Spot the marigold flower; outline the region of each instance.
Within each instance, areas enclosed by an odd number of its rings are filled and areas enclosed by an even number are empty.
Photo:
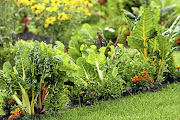
[[[90,95],[94,95],[96,93],[94,92],[90,92]]]
[[[14,115],[15,117],[19,117],[20,115],[20,108],[16,108],[14,111]]]
[[[53,6],[46,8],[46,10],[51,12],[56,11],[57,11],[58,7],[56,6]]]
[[[154,80],[153,79],[149,80],[153,83],[154,83]]]
[[[59,0],[51,0],[51,5],[53,6],[57,6],[62,2]]]
[[[149,73],[145,71],[144,71],[139,74],[141,75],[147,75]]]
[[[119,33],[116,33],[116,36],[119,36]]]
[[[85,92],[83,91],[81,91],[80,94],[85,94]]]
[[[87,103],[85,104],[90,104],[90,100],[89,100],[85,102]]]
[[[12,119],[16,117],[14,115],[10,115],[8,118],[8,120],[14,120]]]
[[[127,31],[126,35],[129,36],[129,31]]]
[[[101,96],[103,94],[99,93],[98,92],[98,96]]]
[[[86,82],[89,82],[91,80],[86,80]]]
[[[20,110],[20,114],[25,115],[25,111],[23,109],[21,112]]]
[[[176,66],[177,69],[180,69],[180,66]]]
[[[14,101],[13,100],[9,100],[8,103],[10,105],[14,105]]]
[[[122,28],[126,25],[121,25],[121,29]]]

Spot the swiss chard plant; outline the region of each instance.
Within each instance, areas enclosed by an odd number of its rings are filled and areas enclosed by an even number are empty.
[[[157,76],[157,81],[162,81],[163,79],[162,77],[164,72],[169,72],[169,66],[168,62],[171,58],[172,51],[175,49],[172,46],[175,41],[180,34],[179,30],[179,26],[180,22],[179,21],[179,17],[176,19],[170,28],[170,29],[163,33],[156,27],[157,23],[155,23],[153,18],[151,10],[148,8],[146,8],[140,17],[139,17],[136,19],[140,18],[140,20],[135,20],[134,25],[135,25],[132,30],[130,36],[127,38],[128,44],[131,48],[137,49],[141,54],[145,62],[148,58],[151,58],[153,63],[154,62],[157,66],[156,67],[157,71],[156,78]]]
[[[3,70],[0,71],[1,76],[0,78],[2,85],[1,83],[1,88],[6,90],[6,92],[10,92],[14,100],[26,110],[30,115],[34,115],[35,113],[34,107],[35,108],[36,108],[39,113],[43,112],[43,108],[45,101],[48,96],[48,94],[54,94],[54,90],[57,88],[53,86],[57,84],[58,84],[61,91],[62,89],[63,91],[64,79],[62,79],[66,76],[68,78],[73,76],[75,71],[78,69],[78,66],[74,64],[70,57],[64,52],[64,46],[61,42],[56,42],[56,45],[53,47],[42,42],[42,43],[37,42],[37,41],[29,43],[24,42],[20,41],[22,42],[19,42],[19,48],[16,54],[15,60],[15,64],[14,68],[9,62],[4,63]]]

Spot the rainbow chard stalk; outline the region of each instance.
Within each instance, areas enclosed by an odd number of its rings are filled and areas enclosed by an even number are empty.
[[[49,88],[45,88],[45,85],[47,84],[43,83],[41,85],[40,95],[39,93],[38,100],[38,112],[40,113],[44,112],[43,109],[43,104],[44,104],[49,92],[48,91],[47,89]]]
[[[114,49],[117,47],[118,43],[121,44],[123,44],[126,40],[127,33],[126,35],[127,31],[127,27],[123,25],[119,28],[118,32],[119,32],[118,36],[116,40],[116,42],[114,46]]]

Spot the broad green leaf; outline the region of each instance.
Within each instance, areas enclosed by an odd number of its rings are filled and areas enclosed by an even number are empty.
[[[23,81],[27,80],[26,79],[26,73],[28,73],[31,69],[30,70],[31,62],[29,58],[29,52],[31,45],[27,45],[29,44],[21,41],[18,45],[19,45],[19,48],[17,52],[16,53],[15,61],[15,65],[19,75],[23,78]]]
[[[139,53],[140,51],[142,55],[145,60],[146,60],[148,56],[147,47],[148,47],[147,44],[148,39],[152,37],[154,32],[153,24],[152,19],[152,14],[149,8],[146,8],[141,17],[139,22],[137,23],[136,24],[133,30],[128,38],[127,37],[128,44],[131,48],[135,48],[139,50]]]
[[[169,42],[170,42],[172,46],[176,40],[178,40],[179,35],[180,37],[180,14],[173,23],[169,29],[162,34],[163,36],[167,36],[169,38]]]
[[[6,78],[10,78],[11,76],[10,77],[12,70],[12,66],[8,60],[7,63],[6,61],[3,65],[3,68],[4,74]]]
[[[22,97],[22,107],[26,109],[27,112],[31,115],[32,115],[31,112],[32,114],[31,109],[31,105],[30,104],[28,95],[26,91],[19,82],[20,89],[21,87]]]

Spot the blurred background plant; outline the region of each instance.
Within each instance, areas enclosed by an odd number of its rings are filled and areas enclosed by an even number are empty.
[[[82,21],[86,18],[91,15],[89,8],[93,6],[92,5],[89,0],[79,0],[75,1],[59,0],[40,0],[38,1],[34,0],[28,1],[30,0],[15,0],[18,4],[20,8],[26,8],[26,7],[32,10],[31,12],[25,13],[25,16],[29,16],[31,17],[31,21],[29,23],[29,29],[30,31],[36,33],[34,34],[39,34],[50,38],[51,39],[50,43],[55,43],[56,40],[65,41],[65,40],[69,40],[70,37],[73,33],[76,26],[80,25]]]

